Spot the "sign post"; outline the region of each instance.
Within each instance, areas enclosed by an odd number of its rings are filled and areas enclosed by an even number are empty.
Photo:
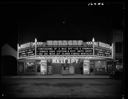
[[[95,49],[94,51],[94,45],[95,39],[94,38],[92,39],[93,45],[93,56],[95,53],[94,54]]]
[[[36,51],[37,45],[36,47],[37,41],[36,37],[35,39],[35,58],[36,56]]]

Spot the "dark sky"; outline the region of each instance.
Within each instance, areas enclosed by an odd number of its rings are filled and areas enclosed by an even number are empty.
[[[80,40],[89,41],[94,37],[96,41],[100,41],[108,43],[111,43],[112,30],[117,29],[122,29],[123,27],[122,23],[124,18],[124,7],[123,2],[112,2],[114,3],[108,2],[104,2],[104,6],[88,6],[88,2],[72,2],[68,3],[64,2],[63,3],[53,2],[49,3],[47,2],[43,2],[37,3],[39,2],[34,3],[30,2],[26,3],[22,2],[20,3],[14,2],[12,3],[1,3],[1,7],[2,11],[1,10],[2,20],[2,29],[3,39],[4,37],[3,43],[9,43],[13,46],[15,46],[15,43],[20,42],[18,43],[23,43],[31,41],[34,41],[35,36],[39,41],[54,40]]]

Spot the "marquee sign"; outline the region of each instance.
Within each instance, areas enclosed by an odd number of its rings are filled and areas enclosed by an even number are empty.
[[[104,49],[99,47],[96,47],[94,50],[95,55],[100,56],[111,57],[112,55],[112,50],[108,49]]]
[[[35,48],[33,47],[29,48],[27,48],[25,49],[19,50],[19,57],[21,57],[34,56],[35,54]]]
[[[44,47],[46,48],[42,47],[37,47],[37,53],[35,54],[40,55],[92,55],[93,53],[93,49],[92,48],[80,47]]]
[[[66,40],[68,41],[64,40],[60,40],[58,41],[54,40],[50,40],[46,42],[37,42],[37,40],[34,41],[36,42],[32,42],[20,45],[19,47],[18,45],[18,56],[21,57],[26,57],[33,56],[37,55],[35,56],[51,55],[95,55],[99,56],[112,57],[112,47],[108,44],[107,44],[100,42],[91,41],[87,42],[83,42],[82,40]]]

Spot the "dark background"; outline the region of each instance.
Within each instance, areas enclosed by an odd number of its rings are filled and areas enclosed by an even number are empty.
[[[104,6],[98,6],[92,5],[94,6],[88,6],[88,2],[2,2],[0,3],[2,26],[1,30],[2,40],[2,44],[7,43],[9,43],[12,47],[16,49],[16,45],[18,41],[19,44],[24,43],[32,41],[34,42],[35,37],[38,41],[55,40],[76,40],[91,41],[93,37],[94,37],[96,41],[100,41],[111,44],[112,43],[111,38],[112,40],[112,31],[116,29],[123,29],[124,27],[124,21],[125,7],[124,2],[104,2]]]

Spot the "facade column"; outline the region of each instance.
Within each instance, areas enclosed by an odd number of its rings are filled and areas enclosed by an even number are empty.
[[[26,59],[24,62],[24,67],[23,65],[24,71],[25,74],[26,64]]]
[[[19,69],[18,67],[19,63],[18,65],[19,57],[19,44],[17,44],[17,75],[18,73],[18,69]]]
[[[105,67],[105,72],[107,72],[107,61],[103,61],[106,63],[104,63]]]
[[[112,42],[111,51],[112,49],[112,59],[115,59],[115,46]]]
[[[90,60],[88,60],[84,59],[83,66],[83,74],[90,74]]]
[[[43,75],[47,73],[47,59],[41,59],[40,66],[40,71],[42,75],[43,73]]]

